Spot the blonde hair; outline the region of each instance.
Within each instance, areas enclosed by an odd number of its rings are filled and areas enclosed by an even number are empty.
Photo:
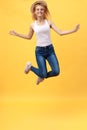
[[[35,10],[37,5],[43,6],[45,9],[45,14],[44,18],[47,19],[48,19],[48,18],[50,15],[49,8],[48,10],[47,3],[43,0],[38,1],[40,0],[38,0],[32,4],[30,10],[32,14],[32,17],[35,21],[37,18],[35,14]]]

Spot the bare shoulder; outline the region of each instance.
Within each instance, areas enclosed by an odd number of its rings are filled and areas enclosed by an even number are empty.
[[[34,23],[35,22],[31,23],[29,28],[32,30],[34,30]]]
[[[51,20],[47,20],[50,27],[52,27],[53,23]]]
[[[33,28],[34,24],[35,23],[31,23],[30,26],[30,28]]]

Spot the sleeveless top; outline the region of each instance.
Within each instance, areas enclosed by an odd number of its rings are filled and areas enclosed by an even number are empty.
[[[33,24],[33,28],[36,35],[36,39],[37,41],[36,46],[38,46],[42,47],[47,46],[53,43],[51,43],[50,32],[50,27],[47,20],[45,18],[45,21],[43,25],[38,25],[38,24],[36,20]]]

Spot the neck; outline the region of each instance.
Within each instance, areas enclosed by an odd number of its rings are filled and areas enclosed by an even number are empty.
[[[42,17],[37,17],[37,21],[39,22],[43,22],[44,20],[44,18]]]

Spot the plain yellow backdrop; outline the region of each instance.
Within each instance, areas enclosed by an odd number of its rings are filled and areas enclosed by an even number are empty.
[[[76,33],[64,36],[59,36],[51,30],[51,35],[53,44],[55,48],[56,54],[59,60],[60,67],[61,71],[60,75],[57,77],[47,79],[38,86],[37,87],[36,82],[37,76],[30,72],[28,76],[24,74],[24,68],[27,61],[31,61],[34,66],[37,66],[34,51],[35,51],[36,39],[34,35],[31,41],[27,40],[13,36],[9,35],[9,30],[15,30],[20,33],[27,34],[29,29],[29,25],[31,24],[32,20],[30,9],[31,4],[35,1],[31,0],[14,0],[16,1],[8,0],[9,1],[3,0],[0,4],[0,124],[0,130],[60,130],[87,130],[87,40],[86,36],[87,32],[87,1],[85,0],[81,1],[77,0],[57,0],[59,1],[46,0],[51,14],[51,18],[54,23],[62,30],[66,30],[73,29],[76,24],[80,23],[80,30]],[[48,69],[50,69],[49,66],[48,64]]]

